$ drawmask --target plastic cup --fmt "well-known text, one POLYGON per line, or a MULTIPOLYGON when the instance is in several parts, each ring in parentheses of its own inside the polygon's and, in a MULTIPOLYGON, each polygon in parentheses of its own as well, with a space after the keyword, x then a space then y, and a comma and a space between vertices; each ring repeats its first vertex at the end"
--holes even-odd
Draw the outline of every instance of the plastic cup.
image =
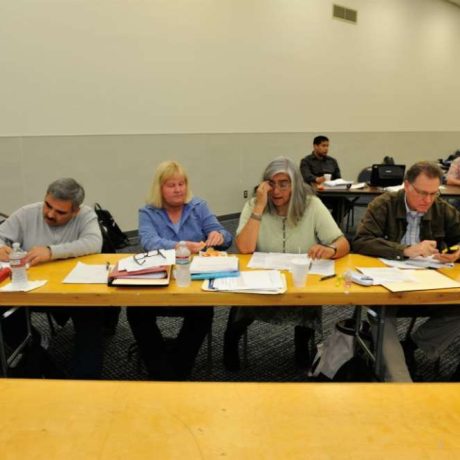
POLYGON ((292 260, 291 271, 293 281, 295 288, 301 288, 305 287, 307 280, 310 264, 311 263, 309 258, 296 258, 292 260))
POLYGON ((332 176, 331 174, 324 174, 325 181, 330 181, 332 176))

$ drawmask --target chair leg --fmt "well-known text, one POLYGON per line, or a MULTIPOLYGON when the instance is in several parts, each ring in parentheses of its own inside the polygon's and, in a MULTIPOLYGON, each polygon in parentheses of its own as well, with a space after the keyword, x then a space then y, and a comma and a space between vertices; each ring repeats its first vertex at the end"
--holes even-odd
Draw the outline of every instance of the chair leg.
POLYGON ((212 345, 213 333, 212 328, 212 324, 211 327, 207 335, 207 365, 208 375, 210 376, 212 375, 213 365, 212 345))
POLYGON ((411 334, 415 325, 417 318, 415 315, 414 317, 412 317, 408 328, 405 336, 405 340, 409 340, 411 338, 411 334))
POLYGON ((51 332, 51 336, 53 337, 56 336, 56 328, 55 328, 53 319, 51 313, 48 311, 46 311, 46 314, 48 322, 49 327, 51 332))
POLYGON ((246 329, 243 335, 243 367, 247 368, 248 366, 248 329, 246 329))

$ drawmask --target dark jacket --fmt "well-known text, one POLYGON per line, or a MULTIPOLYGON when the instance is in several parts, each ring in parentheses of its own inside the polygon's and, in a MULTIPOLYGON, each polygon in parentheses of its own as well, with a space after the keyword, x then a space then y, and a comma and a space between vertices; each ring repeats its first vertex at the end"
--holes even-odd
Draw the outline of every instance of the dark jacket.
MULTIPOLYGON (((400 242, 406 232, 407 225, 405 199, 405 194, 402 190, 396 193, 384 193, 370 203, 366 213, 358 227, 356 235, 352 243, 353 252, 370 256, 394 259, 404 259, 403 250, 408 246, 400 242)), ((429 210, 423 216, 420 223, 420 241, 427 240, 436 240, 439 247, 445 245, 451 246, 460 242, 460 214, 458 210, 441 198, 437 198, 429 210)))
POLYGON ((322 177, 323 175, 328 173, 331 174, 331 179, 333 180, 341 177, 341 173, 337 162, 333 157, 328 156, 318 159, 314 153, 313 153, 301 159, 300 168, 301 172, 305 182, 310 183, 315 182, 316 177, 322 177))

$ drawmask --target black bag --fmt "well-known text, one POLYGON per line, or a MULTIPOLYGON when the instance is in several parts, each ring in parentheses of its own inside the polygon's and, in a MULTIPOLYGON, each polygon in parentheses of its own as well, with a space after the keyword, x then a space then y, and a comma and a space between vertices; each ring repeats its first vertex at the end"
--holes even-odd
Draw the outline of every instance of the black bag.
POLYGON ((129 244, 129 240, 127 236, 120 228, 109 211, 101 207, 99 203, 95 203, 94 209, 97 215, 103 237, 104 243, 102 251, 104 253, 111 252, 115 252, 115 249, 120 249, 125 247, 129 244))
POLYGON ((383 187, 399 185, 403 183, 405 170, 405 165, 377 164, 373 164, 371 172, 370 183, 371 186, 383 187))

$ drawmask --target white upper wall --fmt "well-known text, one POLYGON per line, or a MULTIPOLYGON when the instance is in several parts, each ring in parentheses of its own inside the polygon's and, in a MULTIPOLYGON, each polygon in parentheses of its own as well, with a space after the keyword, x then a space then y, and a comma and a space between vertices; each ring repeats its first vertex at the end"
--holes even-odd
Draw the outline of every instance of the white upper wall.
POLYGON ((459 126, 460 70, 460 8, 440 0, 338 0, 338 4, 358 10, 358 25, 332 19, 332 0, 15 0, 1 3, 0 14, 0 136, 166 133, 322 132, 457 131, 459 126))

